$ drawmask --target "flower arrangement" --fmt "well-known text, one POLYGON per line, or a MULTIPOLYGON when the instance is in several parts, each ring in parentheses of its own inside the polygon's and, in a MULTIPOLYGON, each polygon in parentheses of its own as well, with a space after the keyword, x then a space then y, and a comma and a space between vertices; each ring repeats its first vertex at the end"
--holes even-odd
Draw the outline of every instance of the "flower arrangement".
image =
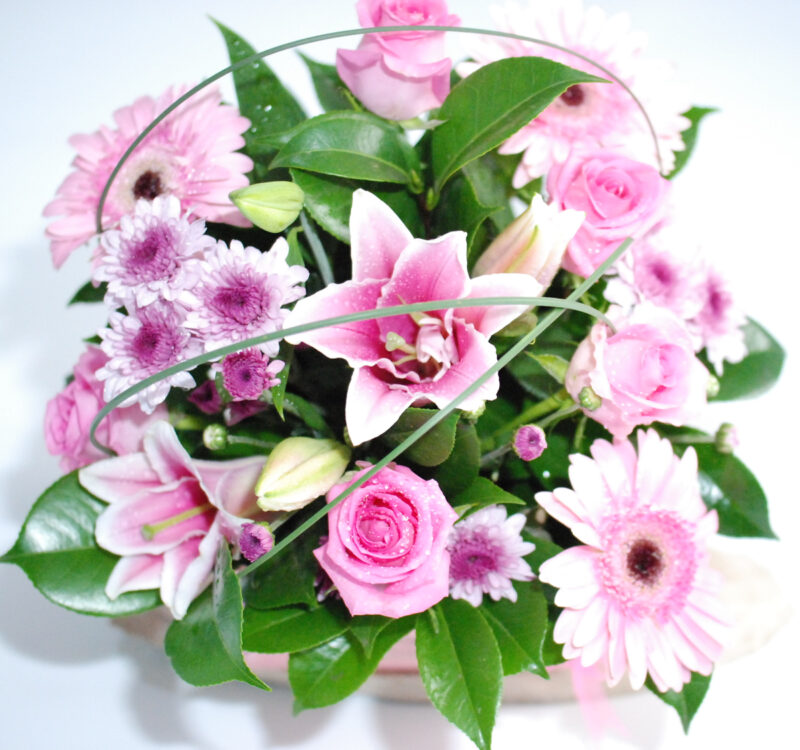
POLYGON ((89 282, 75 297, 108 305, 108 323, 83 353, 65 390, 48 405, 46 443, 68 473, 38 499, 6 561, 20 565, 51 601, 84 613, 123 616, 166 605, 174 619, 165 646, 179 675, 195 685, 240 679, 263 688, 243 652, 289 652, 289 680, 302 707, 326 705, 356 690, 395 642, 415 631, 420 673, 434 705, 481 747, 488 746, 503 675, 526 669, 543 677, 559 662, 601 667, 610 684, 624 679, 696 711, 727 636, 728 619, 715 600, 720 578, 708 565, 707 540, 719 530, 733 536, 771 536, 763 492, 732 451, 729 429, 708 436, 689 427, 708 403, 763 391, 780 372, 781 349, 765 330, 743 316, 716 268, 679 254, 678 218, 669 211, 670 181, 686 161, 704 110, 646 98, 648 69, 632 38, 615 39, 611 49, 592 45, 588 19, 569 39, 547 35, 549 6, 509 7, 499 26, 512 36, 476 37, 472 60, 452 66, 444 41, 460 21, 441 3, 359 2, 361 26, 437 26, 367 33, 331 65, 306 60, 325 113, 309 119, 263 60, 254 66, 247 43, 225 27, 239 102, 238 110, 205 87, 149 126, 188 90, 174 89, 115 113, 116 129, 75 137, 76 167, 47 209, 53 261, 59 266, 76 246, 96 237, 89 282), (330 668, 343 678, 321 689, 312 676, 330 668), (753 369, 754 339, 771 366, 753 369), (583 58, 518 36, 574 47, 583 58))

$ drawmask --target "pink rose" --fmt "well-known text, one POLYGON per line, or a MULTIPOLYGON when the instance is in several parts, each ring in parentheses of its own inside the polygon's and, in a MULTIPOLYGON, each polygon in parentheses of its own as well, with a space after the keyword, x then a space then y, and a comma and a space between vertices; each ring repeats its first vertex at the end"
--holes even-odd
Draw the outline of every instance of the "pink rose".
MULTIPOLYGON (((390 463, 329 512, 329 535, 326 543, 314 551, 315 556, 338 590, 351 615, 376 614, 395 618, 424 611, 448 595, 450 559, 446 547, 450 531, 457 517, 434 480, 424 480, 405 467, 390 463)), ((367 466, 347 481, 332 487, 326 496, 329 502, 368 470, 367 466)))
MULTIPOLYGON (((337 50, 337 70, 343 81, 368 109, 380 116, 395 120, 409 119, 442 104, 450 89, 451 59, 445 55, 444 32, 406 31, 366 34, 356 50, 337 50)), ((360 24, 366 28, 384 26, 423 25, 457 26, 460 22, 459 17, 448 14, 445 0, 359 0, 357 7, 360 24)))
POLYGON ((694 355, 691 338, 684 324, 671 311, 646 303, 635 308, 627 319, 613 310, 610 316, 618 331, 612 334, 606 324, 598 323, 592 328, 588 337, 580 344, 571 361, 565 379, 565 387, 577 401, 582 389, 588 386, 603 400, 599 408, 585 412, 609 430, 615 438, 625 438, 637 425, 646 425, 656 421, 677 425, 685 424, 696 416, 705 405, 709 373, 694 355))
MULTIPOLYGON (((92 445, 89 439, 89 431, 93 420, 105 404, 103 397, 103 386, 94 373, 107 362, 108 358, 98 347, 89 346, 79 359, 73 371, 74 379, 55 397, 48 402, 45 415, 45 439, 48 451, 52 454, 62 456, 60 463, 61 469, 66 472, 108 457, 92 445)), ((136 404, 131 407, 116 409, 103 420, 96 433, 98 441, 109 446, 121 456, 140 450, 142 436, 149 425, 156 421, 168 418, 167 410, 162 404, 150 415, 145 415, 136 404)))
POLYGON ((575 209, 586 213, 585 220, 570 244, 562 264, 566 270, 587 277, 608 257, 625 238, 642 236, 659 222, 664 214, 669 183, 653 167, 619 155, 603 152, 588 154, 574 154, 564 163, 555 165, 548 174, 547 188, 551 201, 561 209, 575 209))

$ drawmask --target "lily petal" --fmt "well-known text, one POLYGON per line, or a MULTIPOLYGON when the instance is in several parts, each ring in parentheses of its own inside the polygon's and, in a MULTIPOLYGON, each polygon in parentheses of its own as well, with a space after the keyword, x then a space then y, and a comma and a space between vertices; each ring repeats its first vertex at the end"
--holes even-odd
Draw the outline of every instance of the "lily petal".
POLYGON ((354 191, 350 220, 352 275, 354 281, 361 281, 369 279, 386 279, 390 277, 397 261, 405 247, 413 240, 412 235, 392 209, 374 195, 362 189, 354 191))
POLYGON ((143 492, 161 485, 159 478, 151 468, 145 456, 139 453, 101 460, 80 469, 78 476, 80 484, 88 491, 104 502, 113 503, 136 497, 143 492))
POLYGON ((381 369, 373 367, 363 367, 355 371, 350 383, 346 399, 345 415, 350 439, 353 445, 358 445, 380 435, 392 426, 403 412, 417 399, 416 395, 409 392, 406 388, 392 387, 381 377, 381 369))
POLYGON ((197 460, 193 461, 194 467, 200 479, 201 484, 208 496, 209 501, 216 507, 227 511, 232 514, 246 518, 259 511, 256 501, 254 487, 266 461, 266 456, 255 456, 228 461, 213 461, 197 460))
POLYGON ((163 555, 155 555, 143 554, 122 557, 115 566, 106 584, 105 593, 112 601, 125 592, 159 589, 163 567, 163 555))
MULTIPOLYGON (((507 273, 509 274, 490 274, 471 279, 471 289, 466 296, 470 298, 522 296, 532 297, 539 296, 543 290, 542 285, 534 278, 526 274, 507 273)), ((486 306, 470 308, 463 308, 457 311, 456 315, 464 320, 473 324, 476 330, 487 336, 491 336, 526 311, 529 306, 486 306)))

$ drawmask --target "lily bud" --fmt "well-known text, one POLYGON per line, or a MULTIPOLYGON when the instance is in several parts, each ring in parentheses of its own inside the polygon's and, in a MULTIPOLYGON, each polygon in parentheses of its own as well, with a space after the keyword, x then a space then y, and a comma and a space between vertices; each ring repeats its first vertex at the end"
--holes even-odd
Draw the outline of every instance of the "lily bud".
POLYGON ((229 196, 231 200, 245 217, 258 227, 272 233, 281 232, 296 220, 303 207, 304 193, 295 183, 284 181, 274 181, 263 183, 257 183, 231 192, 229 196))
POLYGON ((583 212, 570 209, 560 211, 557 206, 546 204, 540 195, 536 194, 527 209, 501 232, 478 259, 473 270, 473 276, 497 273, 523 273, 534 277, 545 288, 549 286, 560 267, 567 246, 577 231, 585 216, 583 212))
POLYGON ((281 441, 270 454, 255 487, 259 507, 266 511, 293 511, 301 508, 328 491, 341 477, 350 459, 350 450, 344 445, 332 440, 301 437, 293 437, 281 441))

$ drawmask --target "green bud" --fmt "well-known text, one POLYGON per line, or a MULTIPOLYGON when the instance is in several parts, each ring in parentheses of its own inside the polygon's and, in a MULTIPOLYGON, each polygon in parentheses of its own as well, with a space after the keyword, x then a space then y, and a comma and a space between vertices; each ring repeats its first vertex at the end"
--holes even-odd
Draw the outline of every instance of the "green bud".
POLYGON ((350 450, 344 445, 332 440, 301 437, 293 437, 281 441, 270 454, 255 487, 259 507, 266 511, 292 511, 303 507, 329 490, 341 477, 350 459, 350 450))
POLYGON ((229 197, 243 215, 260 228, 271 233, 281 232, 296 220, 304 205, 304 193, 294 182, 273 181, 265 183, 257 183, 231 192, 229 197))
POLYGON ((203 432, 203 443, 208 450, 215 451, 221 450, 228 446, 228 432, 225 426, 221 424, 211 424, 206 427, 203 432))
POLYGON ((591 387, 585 385, 578 394, 578 400, 581 407, 590 411, 594 411, 602 405, 602 399, 595 393, 591 387))
POLYGON ((722 423, 718 429, 715 438, 715 446, 718 452, 725 454, 729 454, 733 453, 739 442, 737 432, 735 426, 730 423, 722 423))
POLYGON ((716 397, 718 395, 720 388, 720 383, 717 377, 709 373, 707 385, 707 389, 706 394, 709 399, 716 397))

